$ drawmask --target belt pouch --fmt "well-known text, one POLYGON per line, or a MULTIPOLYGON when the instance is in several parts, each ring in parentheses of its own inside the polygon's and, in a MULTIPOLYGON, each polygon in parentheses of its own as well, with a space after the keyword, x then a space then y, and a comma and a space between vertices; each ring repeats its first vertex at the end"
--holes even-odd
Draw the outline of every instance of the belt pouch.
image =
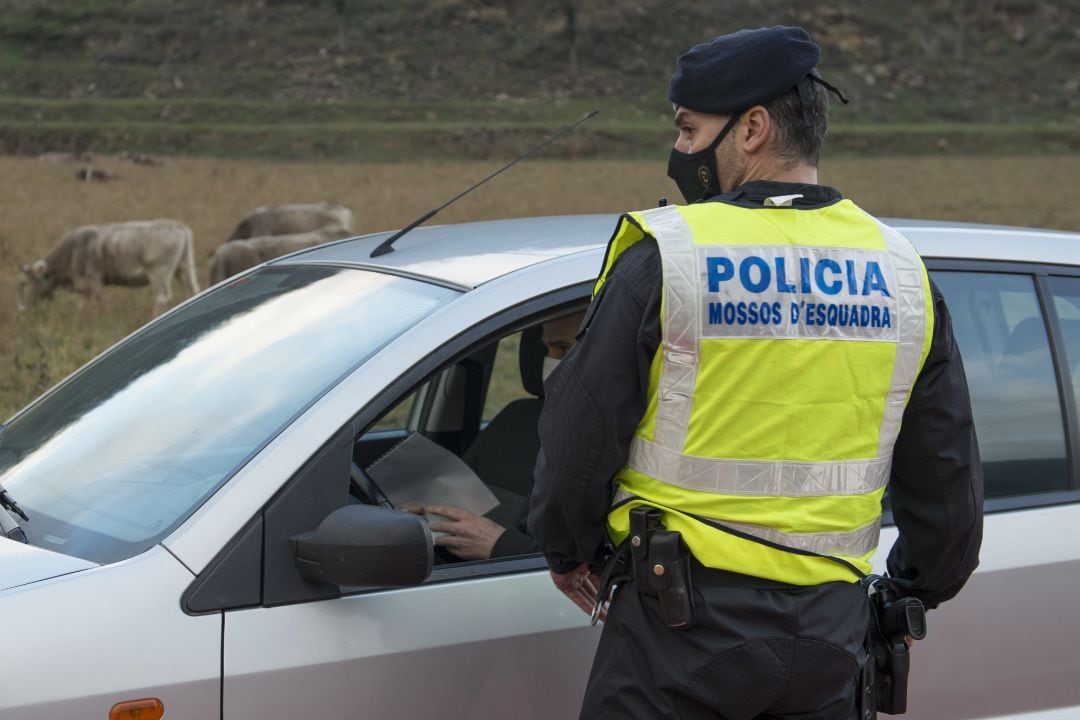
POLYGON ((652 536, 649 548, 649 564, 648 587, 659 597, 661 613, 665 623, 672 628, 686 630, 694 625, 694 602, 689 553, 682 541, 680 533, 669 531, 655 531, 652 536))

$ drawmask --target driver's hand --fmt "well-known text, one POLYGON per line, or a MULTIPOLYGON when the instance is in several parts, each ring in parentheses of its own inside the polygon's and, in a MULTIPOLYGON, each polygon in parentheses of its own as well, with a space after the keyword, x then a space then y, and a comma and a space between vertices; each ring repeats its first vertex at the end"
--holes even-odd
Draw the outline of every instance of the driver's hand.
POLYGON ((491 520, 463 509, 451 506, 431 505, 423 508, 424 513, 442 516, 446 519, 431 520, 430 527, 432 531, 447 533, 434 539, 436 544, 445 547, 458 557, 465 560, 478 560, 490 558, 495 543, 506 529, 491 520))
POLYGON ((414 501, 410 501, 394 506, 397 510, 422 516, 425 515, 425 509, 423 505, 414 501))

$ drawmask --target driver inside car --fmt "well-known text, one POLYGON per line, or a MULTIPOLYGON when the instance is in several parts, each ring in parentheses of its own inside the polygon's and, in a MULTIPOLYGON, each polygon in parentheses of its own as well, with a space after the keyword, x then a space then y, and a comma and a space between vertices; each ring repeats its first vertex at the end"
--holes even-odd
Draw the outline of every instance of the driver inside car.
MULTIPOLYGON (((422 505, 416 502, 399 505, 400 510, 431 517, 431 531, 444 534, 436 536, 435 543, 460 560, 479 560, 537 553, 537 546, 526 530, 527 500, 517 508, 500 507, 485 515, 479 515, 461 508, 444 505, 422 505)), ((536 425, 542 401, 542 391, 539 398, 512 403, 499 412, 479 435, 474 445, 464 457, 486 483, 493 485, 482 470, 494 462, 508 461, 514 464, 518 480, 531 489, 532 479, 531 474, 539 447, 536 425)), ((573 345, 584 314, 583 310, 542 323, 542 340, 546 353, 542 359, 541 380, 545 380, 573 345)), ((522 365, 523 381, 528 386, 525 376, 530 360, 523 356, 530 351, 526 338, 527 330, 522 333, 522 365)), ((510 504, 502 497, 503 506, 510 504)))

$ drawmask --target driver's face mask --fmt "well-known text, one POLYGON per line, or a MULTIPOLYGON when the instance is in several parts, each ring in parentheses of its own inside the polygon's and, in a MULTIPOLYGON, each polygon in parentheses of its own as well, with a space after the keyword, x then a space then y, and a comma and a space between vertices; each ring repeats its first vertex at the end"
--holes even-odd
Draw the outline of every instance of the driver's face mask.
POLYGON ((560 359, 550 357, 546 357, 543 359, 542 372, 542 381, 546 383, 551 374, 560 363, 560 359))
POLYGON ((673 148, 670 152, 667 175, 674 180, 687 203, 692 203, 720 194, 720 189, 715 150, 735 125, 742 113, 734 113, 708 148, 692 153, 685 153, 673 148))

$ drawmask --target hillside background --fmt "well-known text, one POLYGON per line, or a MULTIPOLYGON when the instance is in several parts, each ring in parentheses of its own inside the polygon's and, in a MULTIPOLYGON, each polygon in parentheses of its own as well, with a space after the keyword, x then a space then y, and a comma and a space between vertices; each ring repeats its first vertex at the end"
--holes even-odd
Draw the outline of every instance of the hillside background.
POLYGON ((67 231, 84 224, 162 217, 178 218, 193 228, 202 287, 209 281, 208 258, 246 212, 259 205, 338 199, 354 209, 358 234, 401 227, 594 108, 600 115, 443 212, 433 223, 565 213, 619 212, 678 195, 664 171, 674 132, 665 90, 677 56, 697 42, 744 27, 799 23, 825 48, 821 72, 853 99, 850 105, 835 104, 819 177, 877 216, 960 220, 1080 230, 1075 180, 1080 176, 1080 0, 871 0, 837 1, 715 0, 0 0, 0 422, 150 318, 152 297, 146 288, 108 287, 100 305, 68 291, 20 313, 14 304, 21 266, 45 255, 67 231))
POLYGON ((604 2, 581 0, 0 0, 0 152, 26 154, 60 150, 388 160, 432 154, 441 157, 508 156, 594 107, 602 114, 550 152, 567 157, 643 157, 663 149, 670 140, 670 112, 664 95, 676 56, 697 42, 743 27, 802 24, 824 48, 822 73, 854 101, 833 111, 833 148, 850 153, 933 152, 1055 152, 1080 150, 1080 0, 773 1, 627 0, 604 2))

